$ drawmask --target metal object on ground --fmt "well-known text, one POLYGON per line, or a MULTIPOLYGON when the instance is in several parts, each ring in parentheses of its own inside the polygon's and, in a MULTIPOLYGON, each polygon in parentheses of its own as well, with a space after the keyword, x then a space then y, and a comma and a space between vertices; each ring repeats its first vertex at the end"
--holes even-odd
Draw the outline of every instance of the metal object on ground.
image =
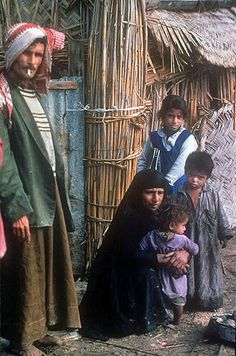
POLYGON ((234 318, 233 320, 233 315, 227 314, 223 314, 225 315, 216 315, 211 318, 208 324, 207 329, 207 334, 211 337, 216 337, 221 339, 225 341, 235 343, 235 339, 236 325, 234 318))

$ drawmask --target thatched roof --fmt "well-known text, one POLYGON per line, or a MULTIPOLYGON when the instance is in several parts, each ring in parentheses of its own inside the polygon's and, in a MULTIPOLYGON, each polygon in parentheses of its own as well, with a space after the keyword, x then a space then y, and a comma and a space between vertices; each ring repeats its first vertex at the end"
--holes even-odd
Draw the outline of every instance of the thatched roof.
POLYGON ((146 7, 149 11, 149 9, 155 10, 154 9, 162 10, 177 11, 202 11, 215 9, 231 7, 235 5, 235 0, 224 0, 210 1, 188 0, 178 0, 174 1, 166 0, 145 0, 146 7))
POLYGON ((189 52, 196 49, 200 57, 198 61, 205 60, 211 64, 227 68, 236 68, 236 8, 234 8, 199 13, 195 12, 186 13, 180 13, 162 10, 157 10, 147 13, 148 26, 151 32, 158 42, 161 42, 172 50, 184 55, 189 56, 189 52))

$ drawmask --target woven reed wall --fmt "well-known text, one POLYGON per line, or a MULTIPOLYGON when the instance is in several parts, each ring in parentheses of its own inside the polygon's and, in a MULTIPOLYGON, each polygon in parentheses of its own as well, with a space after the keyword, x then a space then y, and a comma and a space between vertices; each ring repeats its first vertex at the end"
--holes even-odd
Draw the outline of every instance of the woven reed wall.
POLYGON ((215 166, 211 177, 209 181, 219 193, 220 197, 223 202, 227 215, 233 227, 236 227, 236 132, 233 128, 235 121, 235 105, 229 104, 217 111, 211 112, 206 116, 205 120, 203 120, 199 130, 200 136, 200 146, 201 150, 205 150, 212 156, 215 166))
POLYGON ((119 203, 136 172, 137 159, 142 148, 142 137, 145 124, 145 106, 144 102, 145 96, 146 50, 146 32, 144 4, 142 0, 107 0, 101 1, 97 0, 95 4, 89 48, 89 100, 90 108, 86 110, 86 144, 87 212, 87 267, 89 267, 99 245, 119 203))
MULTIPOLYGON (((67 41, 71 39, 79 39, 85 40, 85 51, 87 50, 86 45, 86 41, 90 34, 90 30, 93 8, 93 0, 87 0, 76 1, 66 0, 23 0, 19 1, 5 0, 1 0, 0 5, 0 32, 3 32, 12 25, 18 22, 36 23, 44 27, 51 27, 59 30, 65 33, 67 41)), ((54 62, 53 75, 55 73, 59 75, 68 75, 67 71, 68 53, 66 44, 65 48, 54 56, 54 62)), ((0 70, 4 63, 4 56, 0 41, 0 43, 0 70)))

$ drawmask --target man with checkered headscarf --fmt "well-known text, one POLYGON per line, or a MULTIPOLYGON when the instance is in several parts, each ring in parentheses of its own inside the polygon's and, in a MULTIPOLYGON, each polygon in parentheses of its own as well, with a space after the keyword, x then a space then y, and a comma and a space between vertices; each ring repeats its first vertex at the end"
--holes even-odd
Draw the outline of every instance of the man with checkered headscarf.
POLYGON ((52 52, 62 49, 65 35, 52 29, 45 29, 35 24, 19 23, 10 28, 4 38, 4 44, 6 67, 0 75, 0 138, 2 139, 4 160, 0 176, 0 191, 1 209, 4 221, 6 235, 7 251, 2 261, 1 274, 1 326, 2 336, 10 341, 10 351, 18 355, 31 356, 45 355, 42 351, 34 346, 34 342, 60 344, 64 341, 48 334, 48 327, 53 326, 72 330, 80 327, 80 321, 69 250, 67 231, 73 231, 74 227, 65 185, 64 166, 47 114, 41 94, 47 93, 48 81, 50 77, 52 52))

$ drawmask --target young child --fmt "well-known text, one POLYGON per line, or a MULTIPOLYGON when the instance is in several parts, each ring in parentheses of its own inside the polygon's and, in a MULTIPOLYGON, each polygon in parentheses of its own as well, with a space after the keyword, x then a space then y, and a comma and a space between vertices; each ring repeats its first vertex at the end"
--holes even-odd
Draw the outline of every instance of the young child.
POLYGON ((209 310, 213 310, 223 306, 223 283, 222 266, 220 254, 220 243, 222 248, 226 247, 227 240, 233 237, 233 233, 226 214, 223 207, 218 193, 208 184, 207 180, 211 175, 214 165, 211 156, 206 152, 192 152, 186 160, 185 169, 185 173, 187 178, 186 182, 176 195, 176 201, 184 205, 188 210, 190 214, 189 222, 187 226, 186 235, 199 246, 199 254, 190 261, 191 268, 188 278, 188 294, 189 300, 195 306, 209 310))
POLYGON ((184 171, 185 162, 189 154, 197 149, 198 145, 192 133, 184 128, 184 126, 187 114, 187 109, 186 102, 180 96, 174 95, 167 95, 162 103, 161 109, 159 113, 163 127, 156 131, 150 132, 149 138, 145 144, 137 164, 137 170, 138 172, 145 169, 155 169, 162 173, 168 181, 174 192, 182 185, 185 180, 184 171))
MULTIPOLYGON (((175 204, 169 204, 162 208, 159 215, 158 222, 159 229, 153 230, 146 234, 140 242, 140 248, 144 251, 155 251, 156 253, 165 254, 179 250, 184 249, 192 255, 196 255, 199 250, 198 246, 188 238, 184 234, 188 220, 188 215, 181 205, 175 204)), ((173 306, 174 320, 174 324, 179 324, 183 316, 183 308, 186 302, 187 286, 187 276, 183 275, 179 277, 175 277, 168 272, 168 267, 164 264, 159 266, 162 289, 164 294, 173 306)))

